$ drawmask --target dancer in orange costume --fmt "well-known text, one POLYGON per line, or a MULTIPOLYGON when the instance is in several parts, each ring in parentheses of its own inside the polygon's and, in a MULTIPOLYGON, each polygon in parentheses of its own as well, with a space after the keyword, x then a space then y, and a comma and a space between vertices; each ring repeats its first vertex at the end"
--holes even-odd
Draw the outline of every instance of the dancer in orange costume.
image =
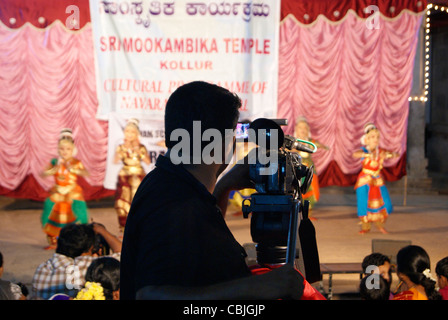
POLYGON ((140 133, 139 128, 139 121, 136 119, 129 119, 124 130, 124 143, 117 147, 115 154, 114 162, 117 163, 122 162, 123 166, 119 173, 115 199, 115 209, 118 216, 119 226, 122 233, 126 223, 127 217, 133 198, 138 187, 145 176, 144 170, 141 164, 142 161, 148 164, 151 162, 146 148, 139 140, 140 133))
POLYGON ((50 191, 50 196, 45 200, 43 212, 41 218, 43 229, 46 234, 49 245, 46 249, 55 249, 61 228, 70 223, 88 223, 88 217, 87 206, 83 196, 83 190, 77 183, 77 176, 87 176, 88 173, 79 159, 73 158, 76 153, 76 148, 74 144, 74 140, 70 129, 63 129, 61 132, 58 147, 59 158, 52 159, 51 163, 43 173, 43 176, 54 176, 55 184, 50 191))
MULTIPOLYGON (((310 203, 310 209, 309 216, 312 221, 317 219, 311 216, 311 210, 319 200, 320 196, 319 180, 315 166, 310 153, 299 151, 299 153, 302 158, 302 162, 308 167, 313 166, 314 173, 311 185, 303 196, 303 200, 308 200, 310 203)), ((294 137, 302 140, 309 141, 315 144, 315 146, 324 150, 329 150, 329 147, 311 138, 311 133, 309 124, 305 117, 299 117, 297 120, 294 132, 294 137)))
POLYGON ((364 134, 361 139, 363 146, 360 150, 356 151, 352 156, 362 160, 362 169, 358 176, 355 188, 357 196, 357 212, 360 219, 362 228, 359 234, 369 233, 372 221, 382 233, 387 233, 384 225, 388 216, 393 210, 392 203, 381 172, 384 160, 389 158, 398 157, 398 153, 385 150, 379 147, 380 133, 377 127, 372 123, 367 123, 364 127, 364 134))

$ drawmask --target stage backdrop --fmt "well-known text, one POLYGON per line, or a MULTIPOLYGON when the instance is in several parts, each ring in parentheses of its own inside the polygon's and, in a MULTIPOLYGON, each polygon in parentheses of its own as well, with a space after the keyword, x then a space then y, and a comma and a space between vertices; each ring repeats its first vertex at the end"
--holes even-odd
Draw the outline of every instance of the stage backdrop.
MULTIPOLYGON (((282 0, 281 4, 277 117, 288 119, 287 133, 291 133, 297 116, 306 116, 310 123, 313 137, 331 147, 330 151, 318 151, 314 157, 322 186, 333 185, 352 185, 361 166, 351 158, 352 152, 360 146, 363 125, 368 121, 375 121, 382 132, 382 147, 401 152, 402 158, 386 163, 385 173, 387 180, 397 180, 405 173, 408 102, 418 30, 427 5, 426 1, 375 1, 376 7, 368 8, 371 3, 359 0, 329 1, 282 0)), ((90 176, 81 180, 87 200, 113 195, 113 190, 104 188, 108 148, 108 123, 97 118, 98 106, 95 66, 94 42, 88 0, 34 0, 7 0, 0 3, 0 194, 10 196, 43 200, 54 181, 40 177, 41 171, 55 154, 59 132, 64 127, 73 127, 79 158, 90 172, 90 176)), ((259 5, 268 1, 252 1, 259 5)))

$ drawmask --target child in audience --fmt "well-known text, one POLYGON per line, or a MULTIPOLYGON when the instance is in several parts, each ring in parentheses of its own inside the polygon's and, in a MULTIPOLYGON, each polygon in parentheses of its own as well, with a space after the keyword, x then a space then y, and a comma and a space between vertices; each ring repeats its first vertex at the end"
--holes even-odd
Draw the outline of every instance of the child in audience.
POLYGON ((435 269, 437 276, 438 280, 439 292, 441 295, 443 300, 448 300, 448 257, 445 257, 438 262, 435 269))
POLYGON ((390 284, 379 274, 371 274, 362 278, 360 285, 360 296, 362 300, 389 300, 390 296, 390 284))
MULTIPOLYGON (((372 253, 367 256, 363 259, 362 266, 363 271, 365 277, 373 273, 378 273, 383 279, 384 277, 385 282, 388 287, 389 293, 392 281, 392 270, 390 260, 387 256, 380 253, 372 253), (373 266, 378 269, 371 269, 372 265, 373 266)), ((394 298, 393 297, 392 293, 390 293, 390 299, 394 298)))
POLYGON ((87 270, 85 278, 87 282, 83 290, 79 291, 75 300, 119 300, 120 276, 120 262, 116 259, 112 257, 102 257, 93 261, 87 270))

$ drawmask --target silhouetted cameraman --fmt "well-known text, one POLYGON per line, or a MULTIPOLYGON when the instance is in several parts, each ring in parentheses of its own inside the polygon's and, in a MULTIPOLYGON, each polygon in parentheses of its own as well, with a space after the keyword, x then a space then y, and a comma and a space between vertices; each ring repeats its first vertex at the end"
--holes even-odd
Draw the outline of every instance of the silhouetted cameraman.
POLYGON ((121 260, 120 299, 262 299, 301 298, 304 280, 301 274, 288 265, 262 275, 253 276, 245 263, 245 251, 235 239, 225 223, 224 214, 216 204, 226 203, 230 190, 254 187, 249 178, 248 165, 236 165, 216 184, 217 178, 225 169, 234 151, 235 139, 233 132, 238 120, 241 101, 236 95, 221 87, 203 82, 192 82, 179 87, 168 99, 165 114, 165 141, 168 151, 157 159, 155 169, 148 174, 139 186, 132 203, 125 228, 121 260), (214 141, 211 153, 205 132, 209 129, 218 130, 222 137, 222 141, 214 141), (211 163, 202 157, 207 150, 216 161, 211 163), (231 139, 225 139, 230 129, 232 133, 231 139))

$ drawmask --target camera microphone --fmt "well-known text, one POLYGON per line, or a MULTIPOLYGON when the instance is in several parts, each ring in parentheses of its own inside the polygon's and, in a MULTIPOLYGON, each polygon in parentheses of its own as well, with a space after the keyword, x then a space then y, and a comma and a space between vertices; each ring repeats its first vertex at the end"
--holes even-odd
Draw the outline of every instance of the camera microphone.
POLYGON ((286 134, 285 139, 285 145, 288 149, 292 150, 293 149, 309 153, 315 153, 317 149, 316 145, 314 143, 307 141, 299 139, 297 139, 294 137, 286 134), (308 144, 314 148, 312 148, 307 146, 304 144, 308 144))

